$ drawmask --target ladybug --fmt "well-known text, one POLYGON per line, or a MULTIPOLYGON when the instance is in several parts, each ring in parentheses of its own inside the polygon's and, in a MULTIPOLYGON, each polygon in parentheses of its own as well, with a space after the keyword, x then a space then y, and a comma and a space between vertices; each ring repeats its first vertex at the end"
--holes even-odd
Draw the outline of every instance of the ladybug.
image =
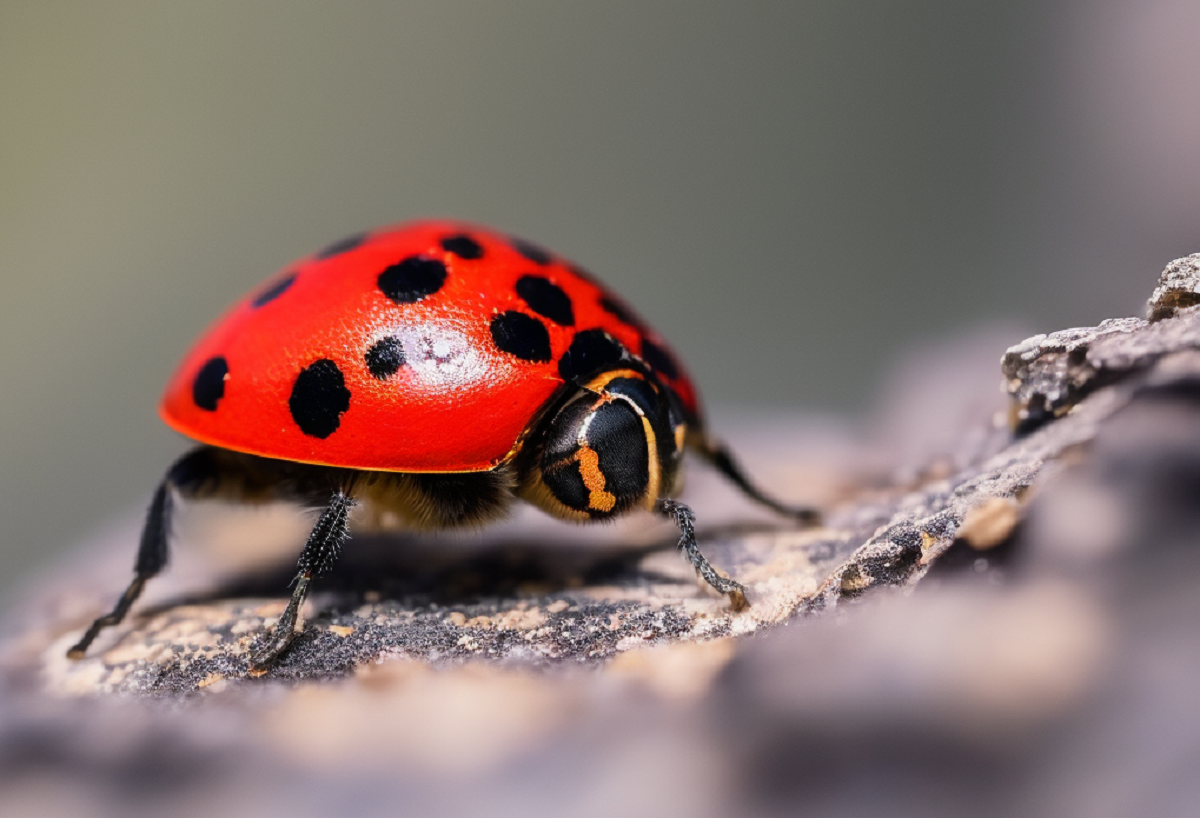
POLYGON ((324 508, 300 554, 294 592, 285 611, 251 656, 251 670, 264 671, 296 637, 299 612, 313 578, 330 570, 347 538, 352 508, 420 530, 475 526, 501 516, 518 497, 558 517, 582 522, 605 520, 642 508, 671 519, 681 531, 678 547, 705 581, 739 608, 747 605, 743 585, 719 574, 699 551, 691 508, 673 499, 682 455, 689 449, 702 456, 753 500, 812 525, 818 518, 812 509, 786 507, 751 484, 724 446, 706 434, 695 387, 675 353, 625 302, 581 268, 534 244, 480 226, 448 221, 422 221, 353 235, 293 264, 233 307, 193 345, 169 383, 159 409, 165 423, 201 443, 171 466, 155 492, 145 520, 132 581, 111 612, 96 619, 67 655, 79 659, 103 629, 120 623, 145 586, 166 564, 173 514, 180 499, 220 497, 246 502, 291 502, 324 508))

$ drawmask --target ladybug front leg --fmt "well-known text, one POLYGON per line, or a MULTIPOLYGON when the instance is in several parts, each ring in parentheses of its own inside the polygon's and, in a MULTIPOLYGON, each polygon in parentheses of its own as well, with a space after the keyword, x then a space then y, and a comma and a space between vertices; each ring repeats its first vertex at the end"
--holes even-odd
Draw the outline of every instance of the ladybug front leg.
POLYGON ((253 652, 250 663, 251 674, 258 675, 264 674, 270 665, 290 644, 296 636, 300 609, 307 595, 311 580, 331 569, 349 535, 348 515, 355 503, 345 490, 336 490, 311 532, 298 561, 298 573, 294 581, 295 588, 287 607, 267 637, 265 642, 253 652))
POLYGON ((654 508, 657 513, 669 518, 679 527, 681 534, 677 547, 680 553, 688 559, 702 579, 720 593, 728 597, 733 610, 738 611, 748 607, 744 586, 734 580, 719 574, 699 549, 695 532, 695 515, 691 508, 677 501, 664 498, 656 501, 654 508))
POLYGON ((533 455, 522 461, 521 494, 551 513, 573 520, 606 520, 637 508, 648 509, 672 520, 681 531, 677 547, 705 582, 729 599, 734 611, 749 606, 743 585, 718 573, 700 550, 695 533, 695 515, 689 507, 667 496, 674 486, 679 454, 664 391, 641 373, 633 370, 614 370, 597 376, 571 396, 555 414, 548 416, 532 446, 533 455))
POLYGON ((734 458, 730 450, 718 440, 702 434, 691 442, 699 454, 751 499, 781 515, 793 518, 807 525, 815 526, 820 524, 820 512, 813 508, 788 505, 765 493, 749 479, 734 458))

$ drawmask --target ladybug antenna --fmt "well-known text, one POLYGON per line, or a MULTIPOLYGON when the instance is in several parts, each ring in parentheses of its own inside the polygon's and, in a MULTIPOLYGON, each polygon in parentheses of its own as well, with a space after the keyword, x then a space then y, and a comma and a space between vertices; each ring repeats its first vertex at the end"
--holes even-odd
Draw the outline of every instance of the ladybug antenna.
POLYGON ((707 461, 751 499, 784 516, 789 517, 809 526, 820 526, 820 512, 813 508, 786 504, 765 493, 749 479, 725 444, 718 440, 706 435, 701 435, 695 450, 707 461))

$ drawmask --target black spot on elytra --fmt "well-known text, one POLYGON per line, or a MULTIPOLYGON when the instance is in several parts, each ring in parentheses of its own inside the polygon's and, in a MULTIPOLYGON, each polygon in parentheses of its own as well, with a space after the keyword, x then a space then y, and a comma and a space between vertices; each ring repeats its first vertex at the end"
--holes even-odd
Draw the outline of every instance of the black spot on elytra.
POLYGON ((194 402, 199 408, 208 411, 215 411, 224 395, 225 387, 225 380, 229 372, 228 362, 221 355, 207 360, 195 376, 192 386, 192 394, 194 402))
POLYGON ((560 359, 558 365, 560 376, 567 381, 581 382, 600 372, 611 368, 626 357, 626 351, 620 343, 601 328, 582 331, 576 334, 570 346, 560 359))
POLYGON ((325 260, 352 250, 363 244, 367 238, 368 234, 364 233, 359 233, 341 239, 327 246, 314 255, 317 260, 325 260))
POLYGON ((253 308, 260 308, 266 304, 276 299, 292 285, 296 278, 296 273, 289 273, 265 288, 254 297, 251 303, 253 308))
POLYGON ((380 289, 387 297, 398 304, 418 302, 440 290, 446 280, 447 272, 445 264, 438 260, 416 254, 386 268, 378 277, 377 282, 380 289))
POLYGON ((508 311, 495 316, 491 323, 491 333, 494 341, 499 349, 527 361, 536 362, 548 362, 551 357, 550 339, 547 329, 541 322, 523 313, 515 311, 508 311))
POLYGON ((545 265, 550 263, 553 257, 551 253, 538 245, 516 237, 511 237, 511 241, 513 248, 525 258, 539 265, 545 265))
POLYGON ((574 317, 571 299, 562 289, 543 276, 528 275, 520 277, 516 285, 516 292, 534 312, 562 326, 574 326, 574 317))
POLYGON ((458 234, 442 239, 441 244, 443 249, 463 259, 472 260, 481 258, 484 254, 483 247, 468 235, 464 234, 458 234))
POLYGON ((642 329, 645 325, 638 316, 627 306, 622 302, 617 299, 610 296, 604 296, 599 301, 600 306, 607 312, 615 317, 623 323, 634 328, 642 329))
POLYGON ((328 359, 321 359, 302 369, 294 382, 289 401, 289 409, 294 420, 304 434, 322 439, 327 438, 339 428, 341 415, 349 409, 351 393, 346 387, 343 375, 335 363, 328 359))
POLYGON ((642 359, 656 372, 661 374, 672 380, 679 378, 679 370, 669 353, 663 348, 647 339, 642 339, 642 359))
POLYGON ((383 338, 372 345, 365 355, 365 361, 372 376, 379 380, 384 380, 396 373, 405 362, 405 358, 401 342, 394 335, 383 338))

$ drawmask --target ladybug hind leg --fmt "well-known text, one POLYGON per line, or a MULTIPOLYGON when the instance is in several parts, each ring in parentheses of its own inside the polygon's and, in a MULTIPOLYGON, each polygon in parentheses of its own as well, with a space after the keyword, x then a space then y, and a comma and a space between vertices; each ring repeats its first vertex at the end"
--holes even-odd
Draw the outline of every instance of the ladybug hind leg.
POLYGON ((157 489, 148 512, 135 565, 135 576, 110 612, 94 620, 82 637, 67 652, 68 659, 82 659, 88 648, 103 629, 119 624, 124 619, 134 602, 140 597, 147 581, 159 572, 165 564, 167 552, 166 532, 168 528, 173 504, 166 480, 157 489))
POLYGON ((301 556, 301 573, 327 571, 345 537, 344 526, 340 529, 325 520, 335 505, 343 508, 342 518, 353 502, 343 490, 354 482, 356 472, 303 465, 240 454, 209 446, 201 446, 185 454, 170 468, 157 488, 147 512, 134 565, 134 577, 111 611, 95 620, 67 654, 70 658, 81 659, 102 630, 120 623, 140 596, 147 582, 167 565, 174 512, 179 499, 225 498, 245 502, 293 501, 308 505, 328 506, 301 556), (316 534, 329 530, 329 536, 323 539, 316 534))
POLYGON ((175 491, 192 496, 219 482, 219 473, 209 447, 199 447, 181 458, 170 468, 155 492, 146 516, 134 567, 135 576, 110 612, 96 619, 67 654, 69 658, 78 659, 84 656, 88 648, 102 630, 120 623, 143 591, 147 581, 159 573, 168 561, 168 545, 175 502, 175 491))

